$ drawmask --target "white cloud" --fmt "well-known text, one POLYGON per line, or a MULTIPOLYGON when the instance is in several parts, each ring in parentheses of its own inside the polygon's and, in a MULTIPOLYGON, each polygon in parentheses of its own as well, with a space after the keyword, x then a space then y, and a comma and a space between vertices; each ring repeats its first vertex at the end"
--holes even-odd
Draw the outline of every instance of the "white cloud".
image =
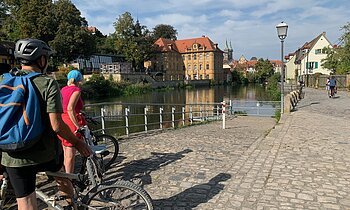
POLYGON ((226 17, 232 19, 237 19, 241 17, 242 13, 241 11, 235 11, 224 9, 226 10, 222 10, 217 14, 220 16, 226 17))
POLYGON ((130 12, 135 19, 138 18, 142 25, 146 25, 150 29, 159 24, 169 24, 175 27, 178 32, 178 38, 183 39, 197 37, 204 35, 208 36, 215 42, 219 43, 219 47, 224 49, 226 40, 231 41, 235 51, 236 56, 243 54, 248 58, 253 57, 266 57, 279 59, 279 40, 276 34, 275 26, 281 21, 287 22, 289 26, 289 31, 287 39, 285 40, 286 52, 294 51, 304 43, 311 40, 323 31, 327 31, 327 36, 330 41, 336 41, 340 34, 339 28, 344 25, 349 21, 350 13, 348 9, 350 5, 349 0, 337 0, 336 4, 333 0, 217 0, 149 0, 145 1, 137 0, 73 0, 77 7, 87 19, 90 25, 98 27, 102 32, 106 34, 114 32, 113 24, 118 16, 126 11, 130 12))

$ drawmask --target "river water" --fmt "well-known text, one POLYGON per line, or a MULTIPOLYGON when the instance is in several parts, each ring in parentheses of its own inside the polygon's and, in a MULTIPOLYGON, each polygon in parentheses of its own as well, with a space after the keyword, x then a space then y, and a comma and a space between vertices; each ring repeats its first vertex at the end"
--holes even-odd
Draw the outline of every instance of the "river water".
POLYGON ((174 126, 171 121, 175 119, 177 127, 182 123, 181 119, 199 118, 205 115, 218 115, 218 111, 221 111, 221 102, 226 101, 228 104, 231 100, 232 109, 228 110, 232 113, 243 113, 249 115, 275 116, 275 103, 271 103, 265 87, 260 85, 249 85, 247 86, 222 86, 206 87, 187 89, 163 90, 156 90, 140 95, 127 96, 94 100, 86 100, 84 104, 96 104, 86 106, 85 111, 92 116, 101 116, 101 108, 104 108, 107 121, 105 126, 114 131, 113 132, 114 135, 125 135, 128 131, 124 128, 128 125, 130 133, 143 131, 147 129, 156 129, 162 126, 167 127, 174 126), (145 112, 147 112, 147 119, 145 119, 145 112), (144 126, 147 121, 147 128, 144 126), (128 114, 125 113, 128 108, 128 114), (193 111, 193 115, 189 114, 193 111))
POLYGON ((190 89, 160 90, 155 90, 151 92, 140 95, 118 97, 112 98, 107 98, 90 100, 86 100, 85 103, 98 103, 107 102, 130 103, 155 103, 178 104, 201 103, 219 103, 225 100, 235 100, 258 101, 270 101, 269 97, 264 86, 260 85, 249 85, 245 86, 221 86, 194 88, 190 89))

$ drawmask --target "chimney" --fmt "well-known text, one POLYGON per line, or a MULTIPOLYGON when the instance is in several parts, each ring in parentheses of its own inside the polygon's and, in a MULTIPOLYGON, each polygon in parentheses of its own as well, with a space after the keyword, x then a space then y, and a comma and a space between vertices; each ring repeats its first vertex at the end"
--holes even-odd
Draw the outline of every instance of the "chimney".
POLYGON ((218 49, 218 43, 215 43, 214 45, 214 49, 218 49))
POLYGON ((169 49, 172 50, 173 50, 172 45, 173 44, 168 44, 169 49))
POLYGON ((203 38, 206 37, 204 34, 202 36, 203 38))

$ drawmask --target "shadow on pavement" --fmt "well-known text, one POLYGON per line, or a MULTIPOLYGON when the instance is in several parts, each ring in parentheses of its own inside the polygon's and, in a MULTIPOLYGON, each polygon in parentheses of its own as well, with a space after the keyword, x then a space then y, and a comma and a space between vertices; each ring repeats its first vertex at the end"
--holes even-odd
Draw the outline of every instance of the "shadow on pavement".
POLYGON ((308 104, 300 106, 295 107, 297 108, 301 108, 310 106, 315 105, 317 105, 321 103, 317 101, 314 102, 311 102, 308 104))
POLYGON ((180 193, 168 198, 164 199, 154 200, 153 203, 156 209, 184 209, 189 210, 196 207, 202 203, 206 203, 216 195, 217 195, 223 190, 225 185, 220 183, 221 182, 229 180, 231 177, 231 175, 226 173, 220 173, 211 179, 206 183, 200 184, 187 189, 180 193))
POLYGON ((152 152, 150 157, 145 159, 135 160, 122 164, 118 170, 116 171, 105 172, 109 180, 114 179, 131 180, 136 183, 140 181, 140 185, 144 185, 151 184, 152 182, 150 174, 152 171, 156 171, 160 168, 170 164, 186 156, 184 155, 193 151, 190 149, 186 149, 176 153, 162 153, 152 152))

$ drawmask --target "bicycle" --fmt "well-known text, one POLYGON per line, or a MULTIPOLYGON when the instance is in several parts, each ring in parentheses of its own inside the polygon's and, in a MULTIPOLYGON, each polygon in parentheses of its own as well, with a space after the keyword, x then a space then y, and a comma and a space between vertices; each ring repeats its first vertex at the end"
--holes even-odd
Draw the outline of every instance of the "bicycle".
MULTIPOLYGON (((147 210, 153 210, 152 200, 147 192, 139 186, 131 182, 122 180, 117 181, 114 183, 101 183, 84 193, 84 191, 88 186, 88 175, 80 174, 73 174, 61 172, 43 172, 38 174, 69 179, 72 183, 74 188, 74 195, 72 200, 71 209, 77 210, 112 209, 124 209, 147 210)), ((67 205, 63 205, 58 202, 62 199, 56 196, 52 196, 37 187, 35 191, 36 192, 37 198, 53 209, 60 210, 64 210, 67 205)), ((7 194, 9 180, 5 171, 3 181, 0 188, 0 209, 6 209, 14 207, 9 204, 14 203, 15 199, 7 194)))
MULTIPOLYGON (((119 180, 114 183, 103 182, 104 165, 102 157, 104 153, 108 152, 105 145, 94 145, 92 141, 91 132, 87 126, 85 126, 77 132, 83 134, 84 139, 89 145, 93 151, 93 155, 89 157, 84 157, 82 167, 79 173, 72 174, 61 172, 45 172, 48 176, 67 178, 72 181, 75 191, 73 199, 73 209, 85 210, 86 209, 101 209, 101 205, 103 205, 103 209, 139 209, 152 210, 153 208, 151 198, 146 191, 139 186, 129 181, 119 180)), ((6 208, 8 203, 15 203, 15 199, 14 196, 7 196, 7 189, 9 182, 8 176, 4 173, 3 183, 0 188, 0 209, 6 208)), ((38 188, 37 187, 36 192, 37 197, 52 208, 60 210, 65 209, 57 203, 61 199, 56 196, 50 196, 38 188)))
POLYGON ((95 136, 91 131, 87 125, 85 125, 77 130, 77 133, 80 133, 83 139, 90 147, 94 153, 91 157, 86 158, 79 156, 76 159, 76 171, 83 174, 87 171, 89 176, 92 181, 91 185, 96 186, 97 184, 102 182, 102 178, 104 173, 108 168, 112 164, 116 158, 118 153, 115 152, 110 159, 105 159, 110 153, 108 149, 112 147, 114 151, 119 151, 119 146, 117 140, 113 137, 104 134, 99 136, 95 136), (109 142, 113 145, 108 146, 109 142))
MULTIPOLYGON (((89 126, 85 125, 81 129, 77 131, 81 134, 87 144, 91 146, 104 146, 105 148, 108 152, 105 152, 98 154, 103 160, 103 164, 105 169, 107 170, 115 161, 118 155, 119 151, 119 144, 117 140, 113 136, 106 134, 95 134, 90 130, 89 126)), ((83 113, 81 113, 85 118, 87 122, 94 124, 98 124, 99 122, 83 113)))

